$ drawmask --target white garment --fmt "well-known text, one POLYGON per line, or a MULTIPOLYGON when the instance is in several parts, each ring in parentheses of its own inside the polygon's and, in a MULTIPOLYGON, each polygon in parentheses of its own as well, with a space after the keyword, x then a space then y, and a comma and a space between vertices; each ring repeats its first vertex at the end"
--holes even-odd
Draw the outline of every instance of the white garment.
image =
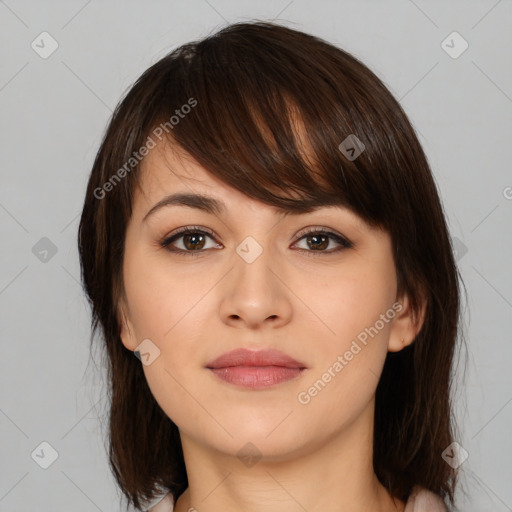
POLYGON ((174 508, 174 504, 173 499, 171 493, 168 493, 154 501, 157 503, 147 510, 147 512, 173 512, 174 508))
MULTIPOLYGON (((405 511, 403 512, 449 512, 443 501, 440 497, 429 491, 416 486, 413 490, 406 504, 405 511)), ((149 508, 147 512, 173 512, 174 508, 174 505, 171 492, 156 500, 156 504, 149 508)))
POLYGON ((403 512, 448 512, 448 510, 442 499, 437 495, 425 489, 421 489, 420 487, 416 486, 412 491, 406 504, 405 511, 403 512))

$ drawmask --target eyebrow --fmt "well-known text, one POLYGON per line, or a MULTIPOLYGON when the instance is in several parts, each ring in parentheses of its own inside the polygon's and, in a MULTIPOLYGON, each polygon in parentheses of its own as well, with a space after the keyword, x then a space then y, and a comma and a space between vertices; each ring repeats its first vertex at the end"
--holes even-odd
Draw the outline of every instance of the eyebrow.
POLYGON ((203 195, 187 193, 175 193, 165 197, 158 202, 147 212, 142 221, 145 222, 148 217, 161 208, 171 206, 184 206, 201 210, 211 214, 222 214, 226 208, 223 202, 214 198, 203 195))
MULTIPOLYGON (((154 213, 164 207, 175 206, 183 206, 200 210, 210 214, 219 215, 223 214, 226 210, 226 204, 222 201, 206 195, 187 193, 177 193, 166 196, 159 201, 147 212, 142 220, 143 223, 154 213)), ((290 210, 289 208, 273 207, 277 213, 286 216, 291 215, 296 216, 330 206, 343 206, 339 205, 331 204, 333 205, 324 205, 304 207, 297 210, 290 210)))

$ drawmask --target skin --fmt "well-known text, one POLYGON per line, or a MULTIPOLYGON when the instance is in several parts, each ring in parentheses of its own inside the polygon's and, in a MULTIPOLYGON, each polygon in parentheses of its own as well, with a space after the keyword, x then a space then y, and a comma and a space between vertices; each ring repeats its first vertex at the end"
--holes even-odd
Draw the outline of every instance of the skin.
MULTIPOLYGON (((331 206, 299 216, 282 216, 272 208, 225 185, 188 156, 161 145, 151 151, 143 163, 141 186, 135 194, 133 214, 127 227, 123 273, 125 297, 119 305, 122 343, 132 351, 147 337, 160 349, 160 356, 143 369, 154 398, 179 429, 190 487, 178 499, 175 511, 259 512, 306 511, 403 512, 405 504, 391 497, 373 472, 372 461, 375 392, 388 350, 396 352, 412 342, 420 327, 412 315, 407 296, 397 297, 397 284, 390 237, 386 232, 372 229, 348 209, 331 206), (236 348, 277 348, 308 366, 297 378, 262 390, 243 389, 222 381, 204 366, 217 356, 236 348), (308 404, 299 403, 297 396, 315 383, 349 347, 360 332, 371 326, 398 300, 403 307, 308 404), (188 225, 210 228, 219 237, 207 238, 199 257, 174 254, 158 244, 174 230, 188 225), (144 216, 162 198, 177 191, 209 194, 225 202, 227 212, 218 216, 180 205, 160 208, 143 221, 144 216), (349 239, 355 246, 327 254, 339 244, 333 239, 323 253, 309 247, 301 233, 305 227, 325 227, 349 239), (251 264, 239 256, 235 249, 249 235, 261 245, 263 253, 251 264), (250 441, 262 458, 250 467, 236 455, 250 441), (298 248, 316 252, 312 258, 298 248)), ((186 250, 184 237, 176 239, 173 246, 186 250)))

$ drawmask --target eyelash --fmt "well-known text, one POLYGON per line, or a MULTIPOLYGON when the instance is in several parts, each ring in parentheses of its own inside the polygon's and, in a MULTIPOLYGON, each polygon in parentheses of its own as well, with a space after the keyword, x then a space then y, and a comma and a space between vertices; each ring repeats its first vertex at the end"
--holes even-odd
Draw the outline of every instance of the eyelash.
MULTIPOLYGON (((205 252, 207 249, 192 251, 173 248, 172 250, 170 246, 174 241, 188 234, 197 234, 208 235, 213 239, 216 237, 212 231, 206 228, 201 228, 197 226, 187 226, 179 230, 162 240, 159 245, 170 252, 181 255, 192 256, 198 256, 205 252)), ((327 251, 318 251, 303 249, 295 249, 312 257, 316 257, 321 255, 337 253, 345 249, 353 248, 352 242, 332 232, 317 228, 309 228, 293 243, 296 243, 305 238, 312 235, 323 235, 329 237, 341 246, 327 251)))

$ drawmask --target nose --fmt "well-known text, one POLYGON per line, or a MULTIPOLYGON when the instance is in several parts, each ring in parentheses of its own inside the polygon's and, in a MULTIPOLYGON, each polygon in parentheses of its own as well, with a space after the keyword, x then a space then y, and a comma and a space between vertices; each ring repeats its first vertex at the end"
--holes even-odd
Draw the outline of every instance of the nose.
POLYGON ((221 290, 221 297, 219 313, 223 322, 233 327, 254 329, 283 327, 290 321, 292 314, 291 291, 286 282, 285 266, 279 263, 272 251, 262 247, 254 241, 247 245, 241 244, 233 260, 234 267, 227 275, 221 290), (258 256, 252 258, 261 251, 258 256))

